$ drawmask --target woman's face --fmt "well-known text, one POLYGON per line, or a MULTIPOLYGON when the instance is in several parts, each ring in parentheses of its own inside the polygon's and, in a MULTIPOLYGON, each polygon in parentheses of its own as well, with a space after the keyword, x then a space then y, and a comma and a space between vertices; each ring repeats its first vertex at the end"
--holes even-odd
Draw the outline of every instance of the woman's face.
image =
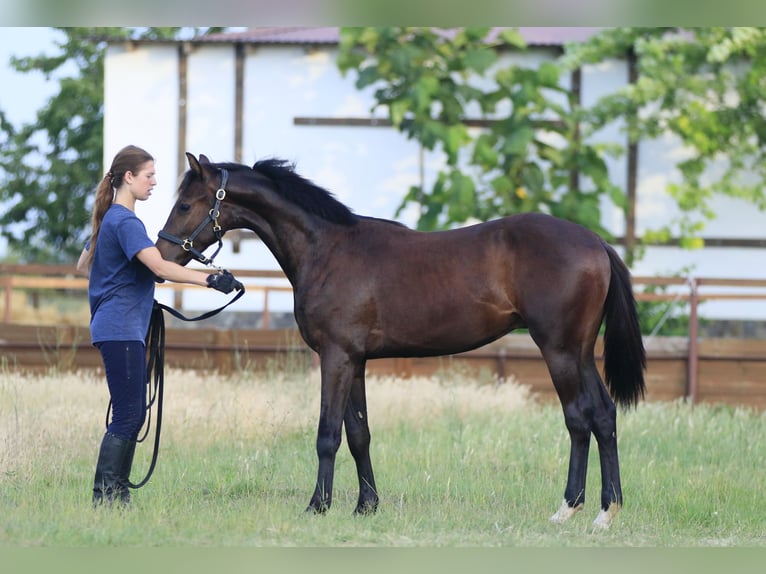
POLYGON ((126 179, 132 193, 136 200, 143 201, 149 198, 153 189, 156 184, 154 161, 151 160, 141 165, 137 173, 129 172, 125 175, 131 174, 126 179))

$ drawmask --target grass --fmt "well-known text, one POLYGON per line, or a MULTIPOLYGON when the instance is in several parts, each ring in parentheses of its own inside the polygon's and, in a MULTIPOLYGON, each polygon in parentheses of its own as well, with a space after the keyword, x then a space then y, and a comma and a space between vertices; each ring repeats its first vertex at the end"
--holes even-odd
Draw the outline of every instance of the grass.
MULTIPOLYGON (((352 516, 357 494, 355 468, 344 442, 337 458, 333 508, 323 517, 304 514, 317 472, 314 448, 320 385, 316 374, 287 370, 260 375, 244 372, 226 379, 181 371, 167 372, 162 442, 157 470, 147 486, 134 492, 131 510, 96 511, 89 506, 93 472, 108 397, 104 381, 95 373, 23 375, 0 371, 0 547, 315 547, 673 547, 764 546, 766 531, 764 452, 766 417, 752 410, 679 403, 648 403, 620 416, 618 423, 625 507, 609 531, 594 530, 591 523, 598 510, 600 480, 595 445, 591 453, 586 509, 562 526, 547 522, 562 499, 570 445, 559 406, 536 403, 522 386, 511 383, 489 384, 446 373, 427 379, 371 378, 368 382, 368 399, 373 440, 371 448, 382 505, 374 517, 352 516)), ((132 479, 141 479, 148 466, 151 446, 140 444, 132 479)))

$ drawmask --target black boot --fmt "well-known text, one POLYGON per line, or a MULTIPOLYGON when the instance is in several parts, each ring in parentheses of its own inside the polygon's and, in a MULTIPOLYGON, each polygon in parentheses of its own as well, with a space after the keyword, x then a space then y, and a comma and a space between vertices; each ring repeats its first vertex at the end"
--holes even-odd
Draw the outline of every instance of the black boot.
POLYGON ((104 504, 109 505, 116 500, 122 501, 128 488, 127 481, 122 475, 128 457, 131 449, 131 441, 127 441, 107 432, 102 439, 95 474, 93 492, 93 503, 95 507, 104 504))
POLYGON ((119 493, 120 501, 126 505, 130 503, 130 497, 129 478, 136 447, 136 441, 130 441, 126 455, 121 469, 119 475, 120 483, 122 488, 119 493))

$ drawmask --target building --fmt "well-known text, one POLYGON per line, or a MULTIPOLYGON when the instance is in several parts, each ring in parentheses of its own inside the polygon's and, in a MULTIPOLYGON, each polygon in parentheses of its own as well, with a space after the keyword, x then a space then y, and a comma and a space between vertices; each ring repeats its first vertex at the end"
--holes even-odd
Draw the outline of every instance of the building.
MULTIPOLYGON (((370 91, 357 91, 353 74, 344 77, 336 66, 338 27, 313 28, 262 28, 186 41, 146 41, 110 43, 105 66, 104 154, 106 162, 127 142, 143 146, 156 156, 159 182, 151 201, 137 208, 152 237, 160 230, 172 205, 178 176, 187 168, 184 153, 205 154, 214 161, 235 161, 249 164, 266 157, 279 157, 296 162, 297 172, 333 192, 338 199, 360 214, 391 218, 408 188, 423 179, 426 184, 442 163, 438 154, 424 153, 419 146, 388 126, 383 110, 371 111, 374 102, 370 91)), ((707 226, 708 248, 692 252, 676 247, 651 247, 633 269, 634 275, 670 275, 684 272, 703 277, 762 278, 766 275, 765 215, 746 203, 731 199, 716 203, 718 218, 707 226)), ((633 166, 627 158, 609 162, 614 181, 627 186, 629 169, 635 174, 636 220, 627 224, 623 212, 611 205, 604 205, 604 225, 617 236, 636 235, 669 219, 675 210, 664 189, 673 178, 674 154, 680 152, 671 140, 640 143, 633 166)), ((507 53, 502 58, 521 60, 528 66, 557 56, 565 42, 581 41, 598 32, 598 28, 521 28, 531 48, 523 54, 507 53)), ((630 62, 627 58, 587 67, 568 82, 576 82, 585 105, 629 82, 630 62)), ((276 269, 277 262, 259 241, 228 241, 217 262, 230 269, 276 269)), ((712 302, 701 307, 702 316, 716 318, 766 319, 766 302, 712 302)), ((209 308, 203 293, 188 293, 183 305, 188 308, 209 308)), ((607 140, 624 141, 618 126, 599 135, 607 140)), ((292 309, 291 297, 271 301, 272 306, 292 309)), ((412 225, 415 213, 406 211, 397 219, 412 225)))

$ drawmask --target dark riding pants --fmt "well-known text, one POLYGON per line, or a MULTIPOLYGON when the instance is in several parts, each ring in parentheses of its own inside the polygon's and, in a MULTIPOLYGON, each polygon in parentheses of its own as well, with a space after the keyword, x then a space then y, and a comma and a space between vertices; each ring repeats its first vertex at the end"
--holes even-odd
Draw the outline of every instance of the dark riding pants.
POLYGON ((112 402, 112 418, 107 427, 107 432, 128 441, 135 441, 146 417, 146 349, 143 341, 106 341, 96 344, 101 354, 105 370, 107 382, 112 402))

